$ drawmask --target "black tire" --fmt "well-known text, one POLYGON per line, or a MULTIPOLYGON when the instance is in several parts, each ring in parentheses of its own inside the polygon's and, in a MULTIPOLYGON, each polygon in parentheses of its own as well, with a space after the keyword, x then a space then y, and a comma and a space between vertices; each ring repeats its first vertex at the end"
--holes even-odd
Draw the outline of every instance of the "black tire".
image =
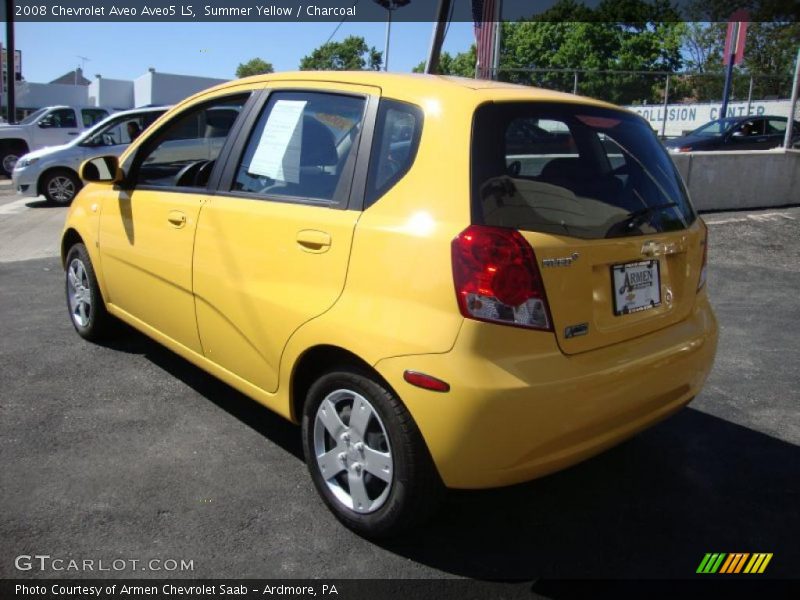
POLYGON ((11 142, 0 145, 0 172, 10 178, 13 170, 13 166, 20 157, 27 153, 27 147, 18 142, 11 142))
MULTIPOLYGON (((313 482, 318 492, 335 516, 346 526, 362 536, 375 539, 392 536, 422 523, 435 512, 444 496, 444 487, 421 435, 411 415, 395 394, 369 374, 356 368, 346 368, 331 371, 321 376, 310 388, 304 406, 302 421, 302 431, 304 455, 313 482), (358 394, 367 401, 379 420, 369 417, 370 428, 384 431, 388 441, 387 448, 391 457, 391 480, 381 505, 370 512, 358 512, 338 498, 323 475, 317 460, 315 445, 315 426, 318 408, 332 393, 342 391, 358 394)), ((343 461, 339 475, 347 481, 357 464, 343 461)), ((366 458, 363 477, 366 484, 388 485, 373 476, 373 481, 367 481, 366 458)), ((341 421, 349 432, 354 433, 356 428, 351 428, 349 417, 344 417, 341 421)), ((337 451, 329 447, 335 439, 324 432, 327 450, 337 451)), ((374 432, 364 435, 364 439, 380 440, 382 433, 375 439, 374 432)), ((342 483, 340 489, 349 493, 350 486, 342 483)))
POLYGON ((41 180, 40 188, 43 194, 49 203, 61 206, 69 206, 75 197, 82 187, 82 183, 79 177, 73 171, 66 169, 55 169, 45 173, 41 180))
POLYGON ((110 337, 114 331, 114 320, 107 312, 87 250, 82 243, 76 243, 68 250, 65 266, 65 285, 67 305, 70 319, 75 329, 80 336, 90 341, 98 341, 110 337), (84 304, 83 310, 79 306, 80 302, 76 294, 83 298, 88 297, 89 301, 88 307, 84 304))

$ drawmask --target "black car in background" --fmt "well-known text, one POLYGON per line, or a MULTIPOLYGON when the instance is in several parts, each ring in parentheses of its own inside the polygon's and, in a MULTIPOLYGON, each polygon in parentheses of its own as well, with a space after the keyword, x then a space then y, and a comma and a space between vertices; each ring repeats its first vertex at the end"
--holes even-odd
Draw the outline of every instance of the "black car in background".
MULTIPOLYGON (((762 115, 764 116, 755 116, 732 117, 710 121, 687 135, 667 140, 663 143, 670 152, 753 150, 764 150, 779 147, 783 145, 787 123, 787 117, 762 115)), ((793 127, 793 148, 800 142, 800 123, 795 121, 793 127)))

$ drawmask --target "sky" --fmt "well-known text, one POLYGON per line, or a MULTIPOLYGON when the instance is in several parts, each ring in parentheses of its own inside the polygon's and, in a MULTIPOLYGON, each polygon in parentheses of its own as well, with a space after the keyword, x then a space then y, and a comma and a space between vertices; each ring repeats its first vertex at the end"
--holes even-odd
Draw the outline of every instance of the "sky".
MULTIPOLYGON (((161 72, 229 79, 234 78, 237 65, 257 56, 271 63, 277 71, 297 69, 301 58, 326 41, 338 23, 197 23, 39 23, 17 22, 15 32, 16 48, 22 51, 22 69, 25 79, 32 82, 48 82, 82 65, 81 56, 86 57, 84 75, 91 80, 98 73, 109 79, 135 79, 152 67, 161 72)), ((408 72, 426 57, 432 31, 432 23, 401 23, 393 23, 389 63, 389 71, 408 72)), ((345 21, 332 39, 337 42, 350 35, 362 36, 370 46, 384 50, 386 27, 384 23, 352 23, 345 21)), ((452 53, 467 50, 474 40, 472 23, 452 22, 443 49, 452 53)))

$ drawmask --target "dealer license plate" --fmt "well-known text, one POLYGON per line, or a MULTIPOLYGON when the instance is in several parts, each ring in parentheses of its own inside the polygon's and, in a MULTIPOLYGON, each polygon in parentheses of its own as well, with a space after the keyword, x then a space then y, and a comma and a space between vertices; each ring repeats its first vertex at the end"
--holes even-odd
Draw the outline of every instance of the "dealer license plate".
POLYGON ((651 309, 661 305, 660 282, 660 262, 656 259, 616 265, 612 266, 612 278, 614 297, 614 307, 615 315, 624 315, 651 309))

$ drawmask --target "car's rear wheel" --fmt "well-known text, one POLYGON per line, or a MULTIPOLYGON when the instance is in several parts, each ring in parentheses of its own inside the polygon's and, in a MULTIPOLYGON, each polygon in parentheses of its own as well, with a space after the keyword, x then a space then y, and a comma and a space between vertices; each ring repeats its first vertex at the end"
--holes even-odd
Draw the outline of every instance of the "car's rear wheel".
POLYGON ((41 188, 45 197, 50 203, 65 206, 70 204, 82 186, 81 182, 77 175, 70 171, 62 169, 47 172, 42 180, 41 188))
POLYGON ((87 340, 96 341, 107 337, 113 332, 113 321, 111 316, 107 313, 88 252, 82 242, 72 246, 68 252, 66 260, 66 294, 67 304, 71 321, 79 335, 87 340))
POLYGON ((305 459, 316 489, 337 518, 359 534, 374 538, 393 535, 423 521, 437 508, 443 494, 443 486, 419 431, 410 414, 393 392, 366 373, 354 369, 332 371, 319 378, 310 388, 304 408, 302 430, 305 459))

